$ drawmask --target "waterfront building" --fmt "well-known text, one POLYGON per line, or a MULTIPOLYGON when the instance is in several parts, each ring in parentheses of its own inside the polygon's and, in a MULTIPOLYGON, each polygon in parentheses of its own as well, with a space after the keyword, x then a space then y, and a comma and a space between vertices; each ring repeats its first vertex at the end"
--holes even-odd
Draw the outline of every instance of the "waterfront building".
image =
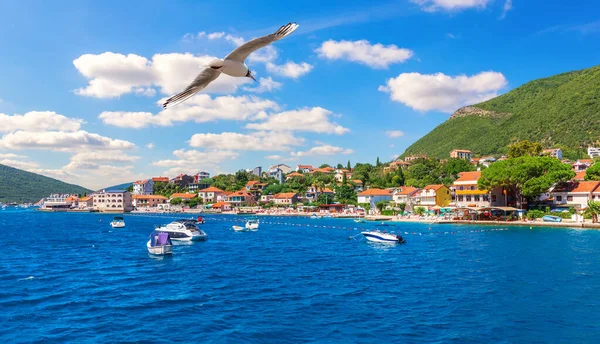
POLYGON ((260 203, 267 203, 271 201, 273 199, 274 195, 268 194, 270 195, 261 195, 260 199, 260 203))
POLYGON ((143 180, 137 181, 133 183, 133 195, 151 195, 153 192, 153 187, 154 183, 152 179, 147 179, 149 180, 143 180))
POLYGON ((600 186, 600 181, 576 181, 574 182, 568 182, 560 183, 553 188, 550 192, 550 195, 553 201, 553 205, 558 206, 564 206, 573 207, 579 209, 587 208, 588 201, 593 200, 598 200, 593 197, 600 186))
POLYGON ((227 197, 226 202, 232 206, 230 207, 234 207, 254 205, 256 202, 252 195, 248 193, 245 191, 238 191, 236 192, 230 193, 227 197))
POLYGON ((167 198, 161 195, 156 195, 151 194, 147 195, 132 195, 133 202, 133 206, 137 208, 152 208, 157 207, 161 204, 166 204, 168 200, 167 198))
POLYGON ((194 198, 197 197, 197 194, 193 193, 173 193, 170 198, 169 201, 170 201, 177 198, 184 200, 189 200, 194 198))
POLYGON ((198 197, 201 198, 203 203, 212 203, 221 201, 225 201, 226 195, 226 193, 222 190, 218 188, 212 186, 207 188, 203 189, 198 192, 198 197))
POLYGON ((292 205, 298 203, 298 194, 294 192, 291 192, 287 193, 279 193, 273 196, 272 200, 275 204, 280 205, 292 205))
POLYGON ((230 204, 224 201, 222 201, 212 204, 211 208, 210 209, 221 212, 230 211, 232 209, 230 204))
POLYGON ((425 187, 411 197, 411 202, 413 206, 432 207, 437 206, 442 207, 446 207, 450 205, 452 199, 450 189, 444 185, 440 184, 436 184, 434 185, 429 185, 425 187))
POLYGON ((456 158, 461 159, 470 160, 473 158, 473 154, 472 151, 468 150, 455 149, 450 152, 450 157, 452 158, 456 158))
POLYGON ((43 200, 43 204, 41 207, 42 209, 51 210, 66 210, 72 208, 73 204, 73 198, 76 195, 66 194, 51 194, 43 200))
POLYGON ((401 187, 397 187, 393 193, 393 200, 395 204, 399 204, 404 203, 407 205, 407 209, 411 209, 412 200, 411 197, 415 194, 421 190, 419 189, 414 187, 408 186, 403 186, 401 187))
POLYGON ((478 181, 481 176, 481 171, 474 171, 472 172, 463 172, 459 173, 459 178, 454 183, 452 189, 453 193, 452 195, 453 205, 460 207, 479 207, 502 206, 504 205, 504 196, 500 187, 490 192, 489 190, 480 190, 478 187, 478 181))
POLYGON ((93 206, 93 197, 91 196, 85 196, 80 198, 79 199, 78 204, 78 208, 81 209, 91 209, 93 206))
POLYGON ((375 204, 381 201, 392 201, 393 197, 392 193, 388 190, 373 188, 360 192, 357 196, 357 201, 360 205, 360 203, 366 203, 370 205, 371 209, 375 209, 375 204))
POLYGON ((133 209, 132 196, 130 192, 122 190, 103 190, 93 194, 93 205, 94 209, 105 212, 128 212, 133 209))

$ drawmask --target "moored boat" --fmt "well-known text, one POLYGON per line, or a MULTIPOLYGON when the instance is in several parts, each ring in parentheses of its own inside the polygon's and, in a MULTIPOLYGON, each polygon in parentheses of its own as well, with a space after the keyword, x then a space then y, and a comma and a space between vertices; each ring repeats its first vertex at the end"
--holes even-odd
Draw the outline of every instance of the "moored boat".
POLYGON ((125 226, 124 218, 120 216, 116 216, 118 217, 114 217, 113 221, 110 224, 112 228, 124 228, 125 226))
POLYGON ((246 230, 247 229, 253 231, 257 231, 259 227, 259 220, 255 218, 249 218, 245 225, 246 230))
POLYGON ((200 241, 207 240, 207 235, 204 231, 199 229, 195 222, 185 219, 174 221, 166 225, 163 225, 156 228, 156 231, 168 233, 171 239, 175 241, 200 241))
POLYGON ((561 222, 562 220, 562 218, 557 216, 547 215, 546 215, 542 217, 542 220, 545 222, 561 222))
POLYGON ((362 218, 355 218, 354 221, 356 223, 365 223, 366 221, 366 219, 362 218))
POLYGON ((238 226, 234 225, 233 227, 232 225, 232 229, 235 231, 240 232, 247 231, 246 227, 238 226))
POLYGON ((147 249, 150 254, 157 255, 172 255, 172 243, 168 233, 163 232, 153 231, 150 236, 150 238, 147 243, 147 249))
POLYGON ((397 235, 393 233, 384 232, 378 231, 366 231, 361 233, 368 241, 380 243, 406 243, 406 242, 401 235, 397 235))

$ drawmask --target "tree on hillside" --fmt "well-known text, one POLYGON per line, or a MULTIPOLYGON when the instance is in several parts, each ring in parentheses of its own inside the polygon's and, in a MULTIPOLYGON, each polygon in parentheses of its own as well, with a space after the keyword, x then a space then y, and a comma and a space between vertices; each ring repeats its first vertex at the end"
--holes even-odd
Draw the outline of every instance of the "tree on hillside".
POLYGON ((266 195, 274 195, 281 192, 284 186, 284 184, 274 183, 269 185, 263 190, 263 194, 266 195))
POLYGON ((597 162, 586 170, 585 179, 587 181, 600 181, 600 163, 597 162))
POLYGON ((404 176, 405 178, 405 185, 410 186, 421 188, 427 185, 432 184, 436 184, 440 182, 441 173, 440 170, 440 165, 438 160, 430 159, 417 159, 407 170, 404 176))
POLYGON ((330 165, 328 164, 323 164, 318 167, 321 168, 330 167, 330 165))
POLYGON ((521 198, 524 197, 531 201, 542 193, 548 191, 550 187, 556 183, 566 181, 572 179, 575 175, 570 165, 564 164, 559 160, 555 158, 545 157, 522 156, 522 157, 495 162, 482 172, 481 177, 478 181, 478 188, 482 190, 490 190, 499 187, 505 190, 509 190, 515 193, 519 207, 521 206, 521 198))
POLYGON ((463 159, 451 158, 444 164, 440 166, 443 173, 445 177, 452 178, 452 180, 458 178, 458 174, 462 172, 475 171, 475 167, 470 161, 463 159))
POLYGON ((391 175, 391 179, 389 185, 389 186, 393 187, 398 186, 403 186, 405 182, 404 171, 400 168, 399 168, 392 174, 388 174, 391 175))
POLYGON ((539 156, 542 151, 542 147, 541 143, 537 142, 531 142, 527 140, 524 140, 508 145, 508 158, 516 158, 524 156, 539 156))
POLYGON ((357 202, 357 195, 353 187, 346 184, 336 187, 336 191, 335 196, 336 201, 342 204, 356 204, 357 202))
POLYGON ((351 170, 351 165, 350 160, 348 160, 347 165, 346 169, 347 168, 349 170, 351 170))
POLYGON ((342 185, 346 185, 347 183, 347 177, 345 172, 344 171, 342 178, 342 185))
POLYGON ((366 163, 366 164, 357 163, 355 166, 353 173, 353 179, 356 179, 361 180, 362 184, 363 182, 363 187, 366 187, 368 182, 369 182, 370 172, 375 168, 370 164, 366 163))
POLYGON ((376 162, 376 167, 379 167, 381 165, 379 157, 377 157, 376 162))
POLYGON ((340 163, 338 163, 336 167, 338 169, 342 169, 345 167, 340 163))

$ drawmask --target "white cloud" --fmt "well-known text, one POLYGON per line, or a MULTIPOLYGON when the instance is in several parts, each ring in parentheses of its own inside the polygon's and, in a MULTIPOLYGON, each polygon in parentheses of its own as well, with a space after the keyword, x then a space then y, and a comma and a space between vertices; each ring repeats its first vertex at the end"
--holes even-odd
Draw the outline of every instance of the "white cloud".
POLYGON ((145 146, 147 147, 145 148, 152 149, 155 147, 154 143, 149 143, 145 146))
POLYGON ((433 74, 403 73, 397 77, 388 79, 385 86, 379 86, 380 91, 389 93, 392 100, 402 103, 416 110, 422 111, 437 110, 450 113, 463 106, 482 102, 498 95, 498 91, 507 85, 507 81, 503 74, 497 72, 489 71, 470 76, 463 75, 455 76, 448 76, 442 73, 433 74))
POLYGON ((279 160, 283 159, 283 156, 279 155, 269 155, 265 157, 265 159, 272 160, 279 160))
POLYGON ((0 159, 0 164, 12 167, 19 169, 28 170, 39 168, 39 164, 35 162, 23 161, 8 159, 2 159, 1 161, 0 159))
POLYGON ((245 41, 242 37, 234 36, 230 34, 227 34, 225 37, 226 40, 232 43, 237 46, 239 46, 246 42, 245 41))
POLYGON ((512 0, 506 0, 503 7, 503 11, 501 15, 500 19, 504 19, 505 18, 507 13, 512 9, 512 0))
POLYGON ((235 151, 239 150, 262 151, 283 151, 290 150, 290 146, 295 146, 303 143, 304 139, 293 136, 290 132, 266 132, 263 131, 246 134, 227 132, 216 134, 212 133, 194 134, 189 141, 191 147, 204 148, 219 150, 235 151))
POLYGON ((423 10, 428 12, 443 11, 458 11, 467 9, 472 8, 484 8, 493 0, 409 0, 412 2, 420 5, 423 10))
POLYGON ((261 77, 259 80, 259 85, 256 87, 251 88, 249 87, 244 87, 244 90, 250 92, 259 93, 270 92, 281 88, 282 87, 282 83, 275 81, 270 77, 266 78, 261 77))
MULTIPOLYGON (((151 60, 135 54, 126 55, 109 52, 99 54, 86 54, 79 57, 72 62, 79 72, 89 80, 86 87, 75 90, 75 94, 100 98, 112 98, 131 93, 149 96, 154 96, 157 92, 152 86, 159 87, 162 94, 169 95, 179 92, 185 88, 203 68, 216 58, 208 55, 198 56, 186 53, 155 54, 151 60)), ((226 75, 222 75, 201 92, 210 93, 233 93, 239 86, 249 82, 248 78, 236 78, 226 75)))
POLYGON ((271 62, 267 62, 265 66, 266 66, 267 71, 283 76, 296 79, 301 76, 306 74, 312 70, 313 66, 305 62, 302 62, 299 64, 289 61, 282 65, 277 65, 271 62))
POLYGON ((405 133, 403 131, 397 130, 389 130, 391 131, 386 131, 386 135, 391 138, 395 138, 404 136, 405 133))
POLYGON ((49 130, 72 131, 76 131, 80 129, 81 125, 84 121, 80 119, 69 118, 51 111, 32 111, 21 115, 17 114, 11 115, 0 113, 0 132, 11 132, 19 130, 34 131, 36 132, 49 130))
POLYGON ((391 64, 404 62, 409 59, 414 55, 413 51, 392 45, 385 46, 381 44, 370 44, 367 40, 351 41, 340 41, 328 40, 321 45, 316 51, 320 57, 331 60, 347 60, 363 64, 375 69, 382 68, 386 68, 391 64))
POLYGON ((25 156, 19 155, 11 153, 0 153, 0 159, 19 159, 28 158, 25 156))
POLYGON ((452 39, 456 39, 456 36, 454 34, 450 33, 446 33, 446 35, 447 37, 452 39))
POLYGON ((281 113, 270 115, 264 123, 251 123, 246 125, 246 128, 258 130, 281 131, 299 131, 336 134, 340 135, 349 132, 349 129, 345 128, 338 124, 330 121, 330 117, 334 114, 326 109, 319 107, 305 108, 297 110, 286 111, 281 113))
POLYGON ((311 148, 307 151, 301 152, 292 152, 291 156, 301 157, 305 156, 324 155, 347 154, 352 154, 354 150, 350 149, 346 149, 339 147, 328 145, 320 146, 311 148))
POLYGON ((127 141, 105 137, 101 135, 80 130, 75 132, 65 132, 55 131, 41 132, 19 131, 12 133, 6 134, 0 138, 0 148, 13 149, 36 149, 62 151, 70 151, 75 152, 82 149, 99 150, 124 150, 131 149, 136 146, 132 143, 127 141))
POLYGON ((207 38, 210 40, 218 39, 223 37, 226 34, 223 32, 215 32, 207 34, 207 38))
POLYGON ((152 166, 165 167, 170 168, 162 173, 168 175, 175 175, 181 173, 191 173, 189 169, 197 169, 200 165, 202 169, 217 169, 220 162, 236 159, 240 156, 237 152, 221 150, 213 151, 207 151, 189 150, 181 149, 173 152, 173 153, 177 159, 169 159, 156 161, 151 164, 152 166))
POLYGON ((80 163, 87 162, 118 163, 133 162, 141 158, 138 156, 131 156, 126 153, 122 151, 79 151, 71 157, 71 162, 76 162, 80 163))
POLYGON ((252 96, 223 96, 214 98, 205 94, 198 94, 187 101, 174 107, 162 111, 155 115, 149 112, 103 112, 98 116, 104 123, 125 128, 143 128, 151 125, 158 126, 170 126, 178 122, 195 121, 193 122, 200 123, 218 120, 252 120, 266 117, 265 111, 270 110, 279 110, 279 105, 273 101, 259 98, 252 96))

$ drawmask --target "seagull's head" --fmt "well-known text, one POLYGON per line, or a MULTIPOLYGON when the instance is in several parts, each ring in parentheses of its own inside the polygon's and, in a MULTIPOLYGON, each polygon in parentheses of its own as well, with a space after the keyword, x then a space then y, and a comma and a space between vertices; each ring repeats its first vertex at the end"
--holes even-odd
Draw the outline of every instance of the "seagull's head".
POLYGON ((251 73, 251 72, 248 68, 248 71, 246 75, 246 77, 248 77, 254 80, 255 81, 257 81, 251 73))

